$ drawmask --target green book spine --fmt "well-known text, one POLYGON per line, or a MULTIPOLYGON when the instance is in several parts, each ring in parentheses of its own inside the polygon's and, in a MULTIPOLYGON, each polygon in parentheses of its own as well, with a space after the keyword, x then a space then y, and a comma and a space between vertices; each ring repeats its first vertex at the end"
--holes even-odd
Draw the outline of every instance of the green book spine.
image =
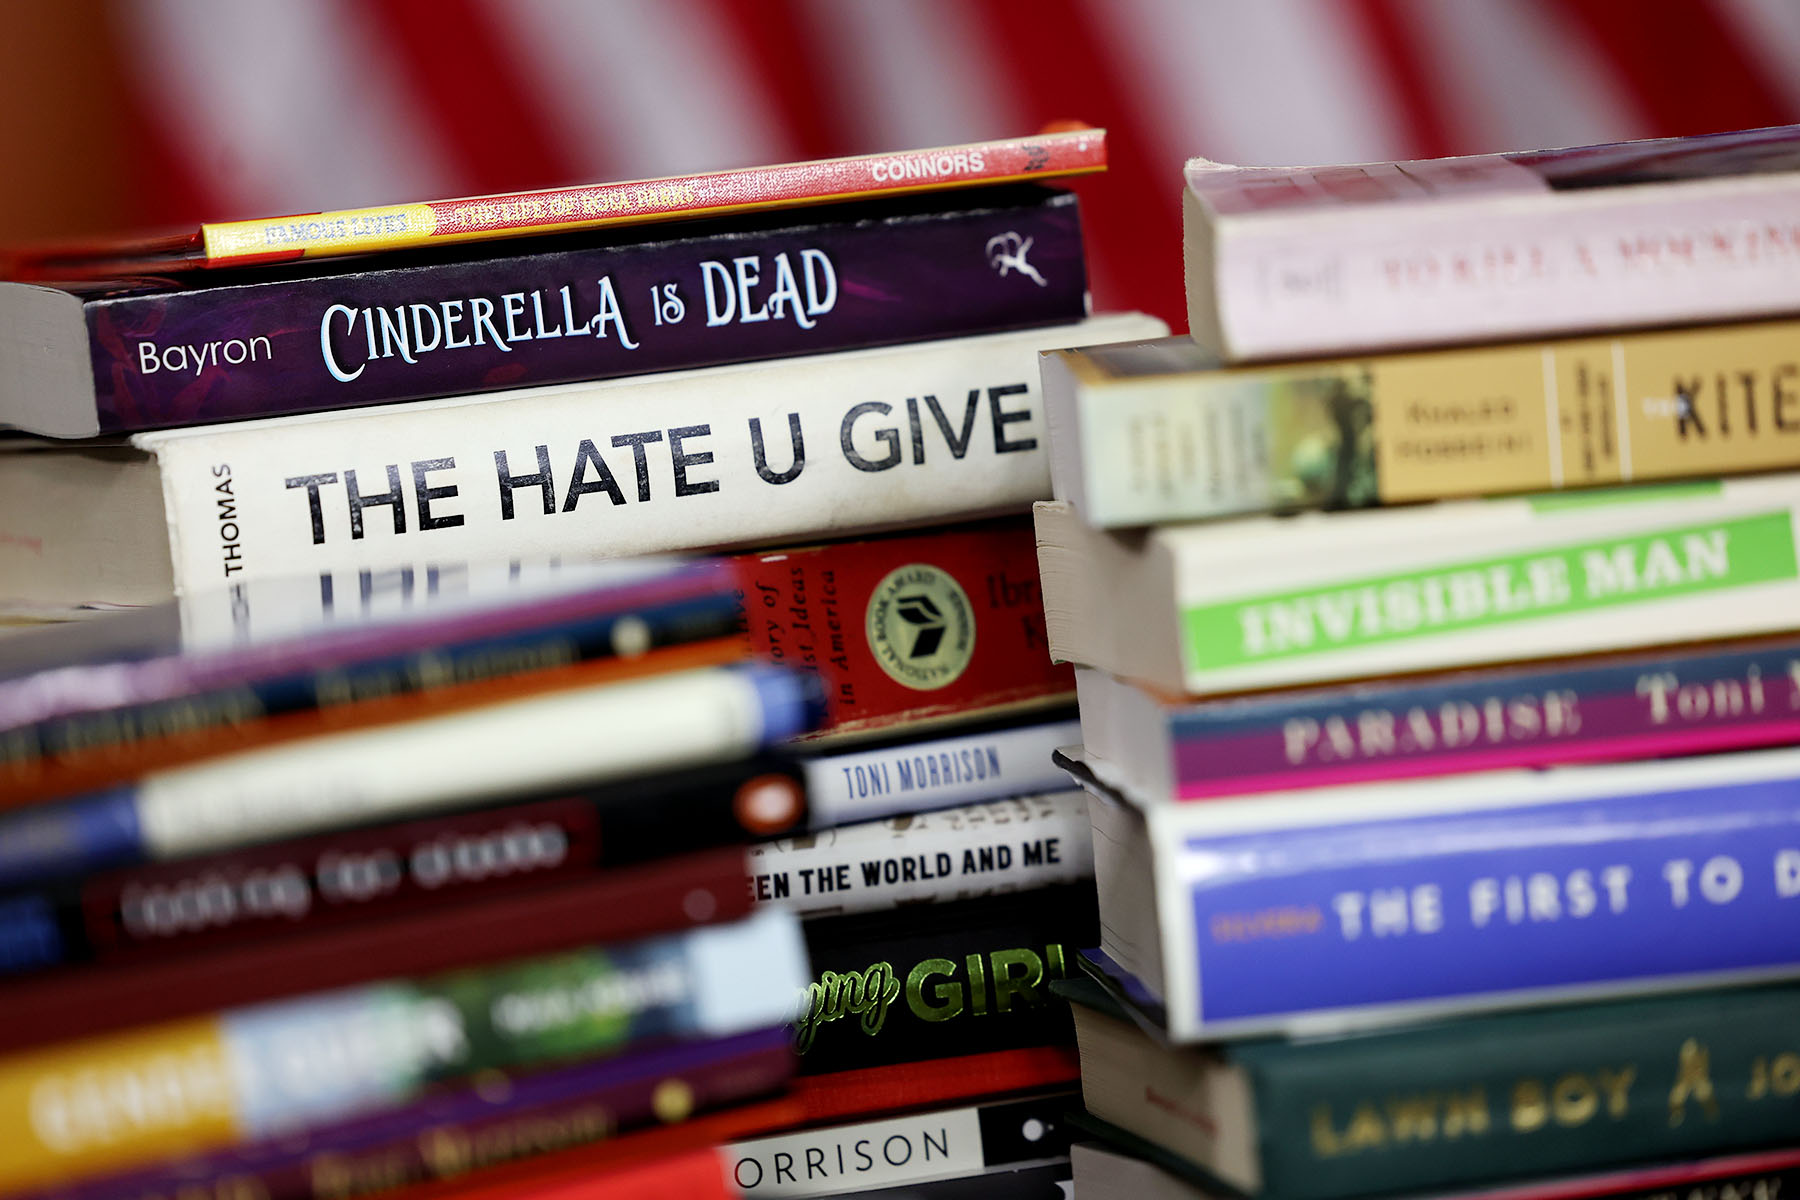
POLYGON ((1314 1200, 1557 1174, 1615 1164, 1690 1157, 1795 1140, 1800 1134, 1800 988, 1697 993, 1642 1001, 1532 1011, 1439 1024, 1392 1033, 1307 1041, 1242 1044, 1231 1055, 1252 1075, 1264 1171, 1264 1196, 1314 1200))

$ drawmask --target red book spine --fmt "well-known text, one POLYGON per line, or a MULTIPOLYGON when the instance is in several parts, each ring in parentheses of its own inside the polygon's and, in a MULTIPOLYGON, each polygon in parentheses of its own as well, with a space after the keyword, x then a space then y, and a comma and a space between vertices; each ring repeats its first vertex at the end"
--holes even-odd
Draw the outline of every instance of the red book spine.
POLYGON ((757 656, 817 673, 825 687, 827 716, 820 735, 878 730, 1062 700, 1073 695, 1073 668, 1050 662, 1032 526, 1027 518, 739 556, 738 560, 750 641, 757 656))
POLYGON ((710 1147, 701 1147, 611 1170, 538 1181, 526 1180, 505 1185, 473 1188, 456 1194, 470 1200, 667 1200, 677 1197, 687 1200, 739 1200, 740 1193, 728 1183, 725 1166, 718 1152, 710 1147))
POLYGON ((620 941, 745 915, 750 907, 742 849, 729 847, 618 870, 554 887, 467 905, 441 905, 418 913, 163 961, 71 969, 0 988, 0 1053, 253 1003, 275 997, 523 957, 584 944, 620 941))
POLYGON ((1080 1081, 1079 1058, 1074 1046, 1051 1045, 959 1056, 830 1073, 796 1079, 789 1091, 804 1108, 806 1123, 849 1120, 868 1115, 917 1108, 935 1108, 1000 1094, 1068 1085, 1080 1081))
MULTIPOLYGON (((675 1125, 663 1125, 493 1168, 471 1177, 416 1184, 407 1189, 407 1200, 516 1200, 520 1197, 557 1197, 576 1194, 561 1189, 608 1183, 631 1169, 654 1166, 699 1152, 714 1153, 715 1147, 800 1123, 801 1109, 784 1096, 692 1118, 675 1125)), ((683 1197, 685 1193, 670 1191, 666 1195, 683 1197)), ((599 1195, 613 1195, 603 1189, 599 1195)))

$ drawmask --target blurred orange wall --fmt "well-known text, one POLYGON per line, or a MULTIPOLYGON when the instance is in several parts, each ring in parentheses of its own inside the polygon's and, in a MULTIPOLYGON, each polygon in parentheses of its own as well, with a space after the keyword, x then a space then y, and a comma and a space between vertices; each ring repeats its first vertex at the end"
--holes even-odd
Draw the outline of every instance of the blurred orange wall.
POLYGON ((118 226, 133 209, 127 194, 126 138, 118 116, 127 109, 116 47, 108 29, 106 0, 14 0, 0 5, 0 241, 95 231, 118 226))

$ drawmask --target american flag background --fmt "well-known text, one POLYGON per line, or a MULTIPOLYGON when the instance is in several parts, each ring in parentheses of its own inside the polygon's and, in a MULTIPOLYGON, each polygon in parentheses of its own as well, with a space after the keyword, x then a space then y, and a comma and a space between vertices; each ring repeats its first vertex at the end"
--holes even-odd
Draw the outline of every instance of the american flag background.
POLYGON ((1356 161, 1545 147, 1800 121, 1800 0, 58 0, 15 0, 0 61, 0 130, 11 147, 0 233, 9 236, 227 219, 964 142, 1028 132, 1053 119, 1076 118, 1110 128, 1112 171, 1082 184, 1096 305, 1147 309, 1184 327, 1179 262, 1179 165, 1191 155, 1258 165, 1356 161))

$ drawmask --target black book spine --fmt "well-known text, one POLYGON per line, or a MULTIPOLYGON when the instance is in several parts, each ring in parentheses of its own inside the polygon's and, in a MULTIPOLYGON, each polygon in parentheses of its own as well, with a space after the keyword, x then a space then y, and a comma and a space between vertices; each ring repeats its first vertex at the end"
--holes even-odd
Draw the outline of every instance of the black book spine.
POLYGON ((793 1029, 804 1075, 1048 1044, 1074 1044, 1068 1007, 1050 994, 1047 984, 1072 972, 1077 951, 1098 941, 1097 902, 1091 881, 971 900, 809 921, 805 932, 814 973, 793 1029))

